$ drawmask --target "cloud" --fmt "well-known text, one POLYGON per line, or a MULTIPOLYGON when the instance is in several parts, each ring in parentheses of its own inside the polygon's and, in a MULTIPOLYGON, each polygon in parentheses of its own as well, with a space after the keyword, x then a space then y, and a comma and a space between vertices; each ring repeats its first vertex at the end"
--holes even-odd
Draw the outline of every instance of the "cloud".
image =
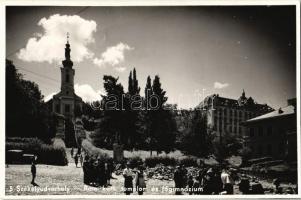
POLYGON ((80 84, 75 84, 74 90, 75 88, 75 93, 83 99, 83 101, 87 102, 91 102, 99 100, 101 100, 101 94, 103 94, 104 93, 100 91, 102 90, 95 91, 89 84, 85 84, 79 85, 80 84))
POLYGON ((46 102, 50 100, 51 98, 52 100, 53 95, 57 94, 58 93, 55 92, 51 93, 48 95, 44 97, 44 101, 46 102))
POLYGON ((125 51, 133 50, 134 49, 127 44, 120 42, 120 43, 114 46, 108 47, 105 52, 102 53, 100 58, 95 57, 93 60, 93 63, 98 66, 100 67, 104 67, 108 65, 115 67, 114 69, 117 71, 121 72, 125 70, 127 68, 123 67, 117 67, 118 64, 122 63, 125 59, 125 51))
POLYGON ((22 60, 29 62, 33 61, 38 62, 45 62, 52 63, 58 61, 64 60, 64 51, 66 40, 66 33, 70 32, 71 57, 74 62, 79 62, 86 58, 93 58, 93 53, 88 49, 87 45, 94 42, 93 34, 96 30, 97 25, 95 21, 91 20, 87 20, 77 15, 64 15, 56 14, 46 18, 42 18, 37 24, 43 28, 43 33, 34 33, 32 37, 28 39, 27 43, 25 48, 23 48, 18 52, 17 57, 22 60))
POLYGON ((215 82, 214 84, 214 88, 217 89, 223 89, 229 86, 230 84, 229 83, 225 83, 215 82))
POLYGON ((122 72, 126 70, 126 67, 115 67, 114 69, 119 72, 122 72))

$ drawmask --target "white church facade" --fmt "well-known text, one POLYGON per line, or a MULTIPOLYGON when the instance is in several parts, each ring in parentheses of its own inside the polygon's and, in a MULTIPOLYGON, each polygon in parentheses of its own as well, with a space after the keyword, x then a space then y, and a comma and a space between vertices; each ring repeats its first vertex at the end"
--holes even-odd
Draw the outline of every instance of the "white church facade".
POLYGON ((78 109, 82 110, 82 98, 76 95, 74 89, 74 81, 75 71, 73 68, 73 63, 70 56, 71 49, 70 48, 69 40, 67 38, 67 41, 65 49, 65 60, 62 61, 62 65, 64 65, 60 68, 61 72, 61 85, 60 92, 52 96, 54 97, 48 101, 48 104, 51 112, 62 115, 67 119, 74 120, 75 114, 75 110, 78 109))

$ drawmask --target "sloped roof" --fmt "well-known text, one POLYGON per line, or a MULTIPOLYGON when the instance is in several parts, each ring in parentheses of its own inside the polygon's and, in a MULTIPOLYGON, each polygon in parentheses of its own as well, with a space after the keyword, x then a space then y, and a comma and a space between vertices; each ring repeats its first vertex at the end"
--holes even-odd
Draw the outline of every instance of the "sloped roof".
POLYGON ((231 108, 236 108, 250 110, 255 110, 259 112, 264 113, 269 112, 274 110, 269 106, 266 104, 261 104, 254 102, 254 101, 251 97, 247 98, 246 97, 245 103, 239 102, 239 100, 237 100, 229 98, 222 97, 217 94, 213 94, 213 95, 208 96, 196 107, 198 108, 202 108, 212 103, 213 100, 215 106, 223 106, 231 108))
POLYGON ((273 118, 285 116, 291 115, 295 113, 294 108, 295 107, 291 105, 283 108, 280 108, 276 110, 266 114, 250 119, 245 122, 246 123, 262 120, 273 118))

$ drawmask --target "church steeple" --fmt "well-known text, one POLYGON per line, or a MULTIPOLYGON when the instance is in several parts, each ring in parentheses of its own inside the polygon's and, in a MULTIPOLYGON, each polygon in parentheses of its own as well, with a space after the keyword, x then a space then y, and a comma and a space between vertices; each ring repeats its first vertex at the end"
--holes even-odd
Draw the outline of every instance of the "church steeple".
POLYGON ((65 49, 65 59, 62 63, 64 67, 68 67, 72 68, 73 64, 73 61, 72 63, 70 53, 71 51, 69 41, 69 36, 70 36, 68 32, 67 33, 67 41, 65 49))

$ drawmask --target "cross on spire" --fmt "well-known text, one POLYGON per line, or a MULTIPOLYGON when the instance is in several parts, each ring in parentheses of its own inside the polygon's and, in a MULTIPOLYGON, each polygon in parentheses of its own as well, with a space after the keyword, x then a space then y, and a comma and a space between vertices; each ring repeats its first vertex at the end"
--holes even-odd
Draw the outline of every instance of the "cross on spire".
POLYGON ((65 58, 66 60, 70 60, 70 53, 71 49, 70 48, 69 39, 70 35, 68 31, 66 35, 67 35, 67 41, 65 51, 65 58))
POLYGON ((67 44, 69 44, 69 36, 70 36, 69 32, 67 32, 67 44))

